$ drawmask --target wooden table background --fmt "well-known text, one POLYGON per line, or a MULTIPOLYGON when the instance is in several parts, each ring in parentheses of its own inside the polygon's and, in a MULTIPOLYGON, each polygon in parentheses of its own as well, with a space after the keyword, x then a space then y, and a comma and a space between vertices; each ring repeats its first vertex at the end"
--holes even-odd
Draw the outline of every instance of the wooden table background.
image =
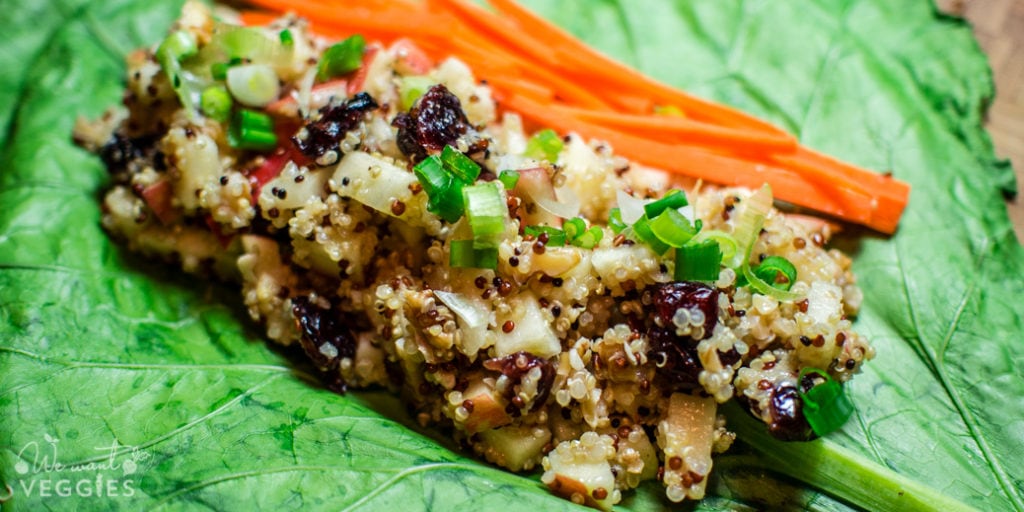
MULTIPOLYGON (((981 47, 989 57, 994 74, 996 89, 995 99, 988 113, 987 126, 992 136, 998 156, 1010 159, 1016 173, 1019 192, 1024 184, 1024 0, 937 0, 938 7, 947 12, 965 17, 972 25, 981 47)), ((1024 197, 1019 196, 1008 204, 1010 216, 1020 241, 1024 242, 1024 197)))

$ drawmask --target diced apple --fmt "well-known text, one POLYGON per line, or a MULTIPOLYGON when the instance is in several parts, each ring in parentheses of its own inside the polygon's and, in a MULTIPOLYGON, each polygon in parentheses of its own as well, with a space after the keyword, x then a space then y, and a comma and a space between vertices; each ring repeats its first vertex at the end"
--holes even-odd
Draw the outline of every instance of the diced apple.
POLYGON ((513 471, 519 471, 531 469, 541 460, 544 446, 551 440, 551 434, 548 429, 536 426, 509 426, 483 431, 478 434, 486 447, 483 453, 488 461, 513 471))
POLYGON ((666 495, 671 501, 678 502, 685 498, 696 499, 703 498, 708 475, 712 465, 711 454, 714 437, 714 427, 716 415, 716 403, 713 397, 699 397, 682 393, 676 393, 671 396, 666 418, 658 424, 658 441, 665 455, 665 465, 663 482, 667 487, 666 495))
POLYGON ((497 325, 501 325, 510 320, 516 327, 509 332, 498 332, 495 344, 496 357, 502 357, 523 351, 541 358, 549 358, 561 352, 561 345, 549 322, 544 316, 535 295, 531 292, 525 292, 510 300, 511 313, 496 318, 497 325))
POLYGON ((615 457, 614 441, 610 436, 587 432, 577 440, 562 442, 543 459, 545 471, 541 479, 553 492, 576 503, 604 510, 610 510, 621 498, 621 492, 615 488, 615 478, 609 461, 615 457))
POLYGON ((473 405, 466 409, 468 416, 463 423, 464 428, 469 434, 473 434, 510 424, 512 420, 505 411, 505 407, 495 398, 493 391, 484 381, 478 380, 470 385, 462 394, 466 401, 473 405))

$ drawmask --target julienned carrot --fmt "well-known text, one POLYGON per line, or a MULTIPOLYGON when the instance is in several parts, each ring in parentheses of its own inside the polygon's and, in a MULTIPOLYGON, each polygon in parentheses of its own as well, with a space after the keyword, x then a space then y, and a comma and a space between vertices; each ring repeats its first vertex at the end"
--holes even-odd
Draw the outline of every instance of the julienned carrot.
POLYGON ((528 27, 530 33, 556 51, 560 62, 574 66, 576 70, 583 71, 586 78, 592 79, 597 78, 595 85, 603 84, 648 92, 666 105, 673 104, 683 109, 688 116, 720 122, 725 125, 752 128, 781 135, 785 132, 771 124, 732 108, 702 99, 656 81, 590 47, 571 34, 512 0, 487 0, 491 5, 523 27, 528 27))
POLYGON ((359 33, 385 34, 414 37, 429 36, 442 37, 451 33, 445 27, 451 23, 449 18, 426 12, 411 12, 405 9, 368 9, 364 7, 350 7, 327 8, 318 2, 309 0, 250 0, 255 5, 283 12, 294 12, 322 26, 349 29, 359 33))
POLYGON ((888 233, 893 232, 900 213, 882 204, 874 204, 870 196, 858 190, 831 184, 816 184, 789 170, 729 157, 685 146, 661 143, 561 116, 544 105, 519 96, 506 99, 506 106, 538 124, 564 131, 574 131, 585 137, 607 141, 612 144, 617 152, 639 163, 730 186, 758 187, 766 182, 771 184, 777 199, 799 205, 812 205, 815 210, 849 220, 888 233))
POLYGON ((497 16, 492 12, 484 10, 482 7, 458 0, 427 0, 427 6, 436 5, 452 13, 470 27, 479 33, 487 35, 489 39, 503 42, 503 46, 510 46, 525 55, 549 67, 559 65, 554 59, 550 48, 539 42, 524 35, 521 28, 517 27, 508 20, 497 16))
POLYGON ((798 149, 798 143, 793 136, 782 136, 722 127, 682 117, 624 114, 616 112, 598 112, 575 107, 551 105, 551 108, 584 121, 666 142, 681 142, 689 144, 709 144, 725 148, 751 150, 762 152, 778 152, 793 153, 798 149))

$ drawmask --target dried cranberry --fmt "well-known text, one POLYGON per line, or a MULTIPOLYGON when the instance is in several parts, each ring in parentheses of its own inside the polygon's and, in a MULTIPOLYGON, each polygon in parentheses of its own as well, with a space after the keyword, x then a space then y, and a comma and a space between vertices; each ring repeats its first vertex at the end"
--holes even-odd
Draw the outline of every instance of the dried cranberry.
POLYGON ((144 157, 145 152, 145 148, 152 146, 155 138, 151 137, 130 138, 115 132, 110 139, 99 149, 99 156, 109 171, 113 174, 125 170, 130 162, 144 157))
POLYGON ((366 113, 378 108, 377 102, 367 93, 361 92, 343 103, 336 105, 329 105, 319 110, 319 117, 304 126, 306 134, 304 138, 296 136, 292 138, 295 145, 305 156, 315 160, 329 151, 339 149, 339 141, 344 138, 345 134, 358 126, 366 113))
POLYGON ((783 384, 775 387, 770 400, 769 411, 772 420, 768 427, 771 434, 778 439, 785 441, 804 441, 812 439, 814 435, 812 429, 802 414, 803 403, 797 388, 790 384, 783 384))
MULTIPOLYGON (((323 308, 310 301, 307 296, 292 297, 292 313, 296 320, 301 332, 300 344, 307 355, 320 371, 327 373, 337 370, 342 359, 355 357, 356 345, 354 336, 346 325, 341 314, 331 309, 323 308)), ((337 385, 343 390, 345 386, 341 383, 337 385)))
POLYGON ((439 84, 430 88, 419 100, 416 106, 411 109, 409 113, 402 113, 396 116, 392 123, 398 129, 397 144, 402 153, 415 162, 421 160, 431 153, 440 151, 447 145, 454 145, 458 138, 467 132, 471 127, 458 98, 443 85, 439 84))
POLYGON ((718 290, 699 283, 682 281, 649 286, 643 293, 645 303, 650 302, 654 309, 654 315, 647 317, 645 325, 649 348, 648 357, 658 364, 657 376, 662 386, 672 390, 685 390, 699 387, 699 375, 703 368, 698 356, 696 347, 700 340, 709 337, 717 322, 718 290), (673 320, 678 309, 697 310, 702 312, 704 317, 702 338, 698 339, 691 336, 681 336, 676 333, 676 326, 673 320))
POLYGON ((678 309, 699 310, 703 313, 704 317, 703 329, 704 333, 703 339, 711 336, 718 319, 718 290, 698 282, 678 281, 669 283, 653 285, 647 288, 644 293, 650 293, 655 312, 662 326, 673 328, 674 324, 672 320, 678 309))
POLYGON ((487 369, 499 372, 508 378, 509 382, 502 396, 506 401, 510 402, 510 406, 506 411, 513 416, 519 416, 522 412, 511 403, 516 396, 516 387, 521 386, 523 377, 534 368, 540 368, 541 375, 536 387, 537 391, 530 411, 534 411, 544 404, 549 396, 555 377, 555 369, 551 362, 524 351, 521 351, 504 357, 487 360, 482 365, 487 369))
POLYGON ((659 365, 656 374, 661 381, 663 386, 674 390, 693 389, 699 386, 699 375, 703 368, 699 360, 696 348, 697 344, 691 337, 680 337, 669 329, 653 326, 648 332, 649 357, 659 365))

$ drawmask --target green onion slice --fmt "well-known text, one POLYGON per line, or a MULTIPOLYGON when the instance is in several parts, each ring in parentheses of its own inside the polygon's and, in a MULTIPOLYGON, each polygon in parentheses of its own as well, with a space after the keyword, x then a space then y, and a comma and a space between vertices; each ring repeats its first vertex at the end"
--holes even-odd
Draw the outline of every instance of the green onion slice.
POLYGON ((363 55, 365 48, 365 39, 360 35, 356 34, 330 47, 324 52, 318 68, 317 79, 321 81, 355 71, 361 67, 363 55))
POLYGON ((493 247, 483 248, 476 248, 474 240, 453 240, 450 244, 449 266, 456 268, 473 268, 496 269, 497 265, 498 253, 497 248, 493 247))
POLYGON ((697 232, 699 228, 691 224, 689 220, 675 209, 666 208, 656 217, 649 221, 649 226, 651 231, 655 237, 668 246, 678 248, 686 244, 697 232))
POLYGON ((198 51, 198 46, 195 35, 185 30, 178 30, 170 34, 161 42, 156 51, 156 57, 190 119, 195 115, 195 99, 192 94, 197 92, 194 82, 194 77, 186 74, 182 66, 182 61, 195 55, 198 51))
POLYGON ((678 210, 676 209, 689 205, 685 195, 681 190, 673 189, 666 193, 662 198, 644 205, 644 210, 648 218, 653 219, 659 216, 667 209, 678 210))
POLYGON ((803 403, 803 414, 808 423, 817 435, 822 436, 839 429, 847 422, 852 415, 854 407, 848 396, 844 392, 841 384, 833 379, 825 372, 816 368, 807 367, 801 370, 798 379, 798 387, 803 403), (804 393, 800 384, 806 376, 811 374, 821 377, 826 380, 804 393))
POLYGON ((581 217, 574 217, 564 221, 562 228, 565 233, 567 239, 570 241, 574 240, 585 232, 587 228, 586 223, 581 217))
POLYGON ((612 229, 613 233, 617 235, 623 231, 628 225, 623 221, 620 208, 617 207, 610 209, 609 214, 608 226, 612 229))
POLYGON ((400 108, 407 111, 412 108, 417 100, 437 82, 425 76, 407 76, 400 79, 398 86, 400 102, 400 108))
POLYGON ((206 88, 202 93, 200 99, 200 107, 204 115, 218 122, 226 122, 230 117, 233 102, 231 97, 226 88, 222 86, 216 85, 206 88))
POLYGON ((533 158, 546 160, 551 163, 555 163, 564 146, 562 138, 552 129, 545 129, 535 133, 529 140, 524 155, 533 158))
POLYGON ((446 145, 441 153, 440 158, 446 170, 450 172, 461 182, 468 185, 475 182, 481 171, 480 166, 471 159, 450 145, 446 145))
POLYGON ((450 173, 445 170, 439 155, 432 155, 416 165, 413 170, 415 175, 428 196, 428 211, 439 216, 449 223, 453 223, 463 216, 465 208, 461 186, 450 173))
POLYGON ((499 173, 498 180, 502 182, 506 190, 510 190, 514 189, 520 178, 520 174, 515 171, 506 170, 499 173))
POLYGON ((718 243, 722 256, 722 260, 727 264, 733 260, 739 249, 737 240, 731 235, 722 231, 716 230, 702 230, 688 243, 693 244, 712 240, 718 243))
POLYGON ((279 32, 279 38, 280 42, 284 45, 294 45, 294 39, 293 35, 291 31, 286 29, 279 32))
POLYGON ((640 241, 649 245, 656 254, 662 255, 672 247, 661 240, 654 234, 650 225, 650 221, 645 215, 632 225, 633 232, 640 241))
POLYGON ((571 240, 572 245, 586 249, 592 249, 599 244, 603 237, 604 233, 602 229, 596 226, 593 226, 586 231, 580 234, 571 240))
POLYGON ((710 239, 699 242, 687 244, 680 248, 676 249, 674 279, 678 281, 718 281, 723 256, 717 241, 710 239))
POLYGON ((555 246, 560 246, 565 245, 567 239, 564 231, 560 229, 548 226, 540 225, 534 226, 525 226, 523 229, 525 235, 530 235, 539 239, 543 233, 547 235, 547 241, 544 245, 555 246))
POLYGON ((797 275, 797 271, 794 265, 790 261, 783 257, 779 256, 769 256, 763 260, 759 266, 754 270, 754 274, 777 289, 788 291, 796 281, 797 275))
POLYGON ((505 222, 507 218, 507 207, 497 186, 493 181, 476 185, 466 186, 462 189, 466 213, 473 235, 474 248, 496 247, 500 241, 501 237, 505 230, 505 222))
POLYGON ((277 143, 277 138, 274 129, 274 121, 270 116, 261 112, 245 109, 238 109, 232 119, 229 129, 228 138, 230 146, 242 149, 265 150, 275 149, 277 143))

